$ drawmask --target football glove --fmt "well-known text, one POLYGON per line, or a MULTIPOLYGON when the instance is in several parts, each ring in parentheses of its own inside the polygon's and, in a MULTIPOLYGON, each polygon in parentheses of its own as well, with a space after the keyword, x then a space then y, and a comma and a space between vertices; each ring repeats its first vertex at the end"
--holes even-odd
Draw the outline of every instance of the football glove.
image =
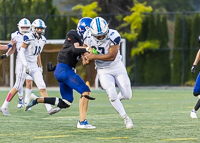
POLYGON ((7 56, 8 55, 4 54, 0 56, 0 59, 3 59, 7 57, 7 56))
POLYGON ((47 65, 47 71, 50 72, 54 71, 56 67, 56 65, 54 66, 52 66, 52 62, 48 62, 47 65))
POLYGON ((196 65, 193 65, 191 69, 191 73, 195 73, 196 69, 196 65))
POLYGON ((38 67, 41 73, 43 73, 43 67, 41 66, 42 67, 38 67))

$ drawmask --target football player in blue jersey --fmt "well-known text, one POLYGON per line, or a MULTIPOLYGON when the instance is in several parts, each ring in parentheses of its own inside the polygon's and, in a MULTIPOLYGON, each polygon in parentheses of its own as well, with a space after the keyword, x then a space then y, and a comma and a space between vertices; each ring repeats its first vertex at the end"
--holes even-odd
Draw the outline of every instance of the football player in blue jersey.
POLYGON ((88 17, 83 17, 85 18, 80 19, 78 24, 77 26, 77 30, 70 30, 67 34, 66 39, 62 48, 57 57, 57 61, 58 63, 55 68, 50 67, 49 69, 51 70, 55 70, 54 73, 55 78, 56 78, 59 83, 61 96, 62 96, 62 99, 57 97, 49 97, 39 98, 35 95, 31 93, 30 101, 26 108, 28 109, 38 103, 48 103, 56 106, 60 108, 69 108, 72 103, 74 99, 73 94, 73 89, 77 91, 77 92, 81 94, 81 97, 79 103, 79 110, 80 118, 77 124, 77 128, 88 129, 92 129, 96 128, 96 127, 89 124, 86 118, 88 105, 88 101, 89 99, 93 100, 94 98, 90 97, 90 91, 89 87, 88 87, 80 76, 74 72, 75 67, 78 61, 80 60, 83 53, 86 52, 86 47, 84 48, 82 47, 83 43, 83 34, 90 26, 92 19, 88 17))
POLYGON ((84 46, 88 46, 87 50, 92 50, 92 48, 96 50, 98 54, 95 54, 92 52, 85 56, 86 61, 95 60, 96 67, 99 80, 102 87, 106 92, 108 94, 109 100, 112 105, 124 120, 127 129, 130 129, 134 127, 134 126, 130 117, 126 114, 125 110, 121 101, 127 99, 127 100, 131 98, 132 97, 132 93, 130 81, 125 67, 121 60, 122 58, 119 51, 120 47, 121 36, 120 35, 117 31, 113 29, 109 29, 107 22, 102 18, 101 17, 97 17, 92 20, 90 29, 85 32, 84 37, 84 46), (120 91, 121 92, 117 93, 115 85, 117 84, 120 91))
MULTIPOLYGON (((31 27, 32 27, 32 31, 23 35, 23 41, 21 47, 19 51, 19 55, 20 63, 18 69, 19 67, 18 77, 17 75, 16 81, 13 88, 10 90, 3 104, 0 109, 1 112, 5 115, 11 115, 8 111, 8 106, 11 101, 16 94, 23 85, 26 78, 27 74, 31 76, 33 79, 36 85, 40 91, 40 95, 43 97, 48 97, 48 95, 46 89, 46 85, 43 79, 43 76, 41 71, 39 67, 41 66, 41 62, 38 62, 38 59, 40 59, 40 54, 46 42, 46 38, 43 36, 46 26, 44 22, 40 19, 35 19, 37 20, 34 20, 31 27)), ((52 108, 50 104, 45 104, 48 114, 52 115, 53 114, 60 111, 60 108, 52 108)))
MULTIPOLYGON (((197 76, 193 91, 193 95, 196 97, 200 98, 200 71, 198 75, 199 76, 197 76)), ((196 111, 197 113, 197 111, 200 107, 200 100, 199 98, 195 106, 191 111, 190 116, 192 118, 197 118, 196 111)), ((199 49, 196 56, 195 61, 194 59, 193 65, 191 69, 191 72, 194 73, 196 72, 196 67, 200 59, 200 49, 199 49)), ((200 44, 200 35, 198 38, 200 44)))

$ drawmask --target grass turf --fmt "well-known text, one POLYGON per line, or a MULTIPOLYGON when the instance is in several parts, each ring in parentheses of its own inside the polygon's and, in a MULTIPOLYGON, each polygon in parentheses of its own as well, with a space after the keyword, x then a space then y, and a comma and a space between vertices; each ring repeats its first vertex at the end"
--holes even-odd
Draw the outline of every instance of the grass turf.
MULTIPOLYGON (((33 110, 25 112, 24 109, 17 109, 17 94, 11 102, 9 106, 9 111, 13 116, 4 116, 1 112, 0 117, 0 142, 27 143, 27 142, 36 143, 65 143, 63 142, 76 143, 82 142, 89 143, 106 143, 104 142, 113 143, 142 143, 157 142, 161 143, 172 142, 200 142, 198 135, 199 135, 199 119, 191 119, 189 115, 191 110, 196 103, 198 99, 192 96, 192 90, 159 90, 155 89, 149 90, 133 89, 133 96, 130 100, 122 101, 127 113, 134 123, 134 129, 128 130, 126 129, 122 119, 116 112, 109 102, 106 93, 101 90, 93 90, 91 95, 97 99, 94 101, 89 101, 88 113, 87 118, 90 124, 95 125, 97 128, 93 130, 85 130, 76 128, 77 121, 79 117, 78 103, 80 96, 77 92, 74 92, 75 100, 70 108, 61 110, 62 111, 52 116, 48 115, 43 103, 39 104, 31 108, 33 110)), ((7 91, 0 91, 0 104, 2 104, 7 94, 7 91)), ((59 91, 48 91, 49 96, 55 96, 60 97, 59 91)), ((34 92, 38 95, 38 89, 34 92)))

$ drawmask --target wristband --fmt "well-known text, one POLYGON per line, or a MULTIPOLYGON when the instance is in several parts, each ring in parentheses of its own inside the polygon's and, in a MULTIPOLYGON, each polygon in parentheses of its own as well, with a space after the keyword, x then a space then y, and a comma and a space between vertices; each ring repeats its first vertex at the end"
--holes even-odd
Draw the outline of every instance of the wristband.
POLYGON ((12 45, 10 44, 7 45, 9 50, 9 48, 12 48, 12 45))
POLYGON ((89 47, 90 49, 89 45, 86 49, 86 51, 89 51, 89 47))
POLYGON ((93 48, 91 51, 93 54, 98 55, 98 51, 97 50, 93 48))

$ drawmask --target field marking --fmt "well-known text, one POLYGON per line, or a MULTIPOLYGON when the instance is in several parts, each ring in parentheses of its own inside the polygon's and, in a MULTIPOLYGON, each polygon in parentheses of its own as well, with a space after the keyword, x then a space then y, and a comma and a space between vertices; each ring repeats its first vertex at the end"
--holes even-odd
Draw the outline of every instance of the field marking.
POLYGON ((126 139, 131 137, 110 137, 108 138, 95 138, 99 140, 112 139, 126 139))
POLYGON ((102 132, 102 131, 106 132, 110 132, 124 130, 123 128, 118 129, 114 128, 112 129, 101 129, 89 130, 81 129, 83 130, 79 129, 72 131, 66 131, 62 132, 64 131, 60 132, 62 131, 58 132, 60 131, 54 132, 55 131, 49 132, 51 131, 47 132, 39 132, 35 133, 37 132, 30 133, 26 133, 20 134, 22 133, 18 134, 20 133, 12 134, 14 133, 10 134, 0 134, 0 137, 9 136, 23 136, 21 135, 25 136, 36 135, 40 133, 46 134, 50 134, 63 133, 67 134, 68 132, 68 134, 71 133, 77 133, 81 132, 79 133, 86 132, 102 132))
MULTIPOLYGON (((144 129, 149 128, 151 129, 164 128, 170 128, 172 126, 147 126, 143 127, 140 128, 144 129)), ((191 126, 197 126, 195 124, 193 125, 187 124, 189 125, 175 125, 172 127, 191 127, 189 126, 193 127, 191 126)))
POLYGON ((165 141, 178 141, 191 140, 198 140, 198 138, 175 138, 173 139, 162 139, 165 141))
MULTIPOLYGON (((63 116, 59 117, 46 117, 41 119, 62 119, 75 118, 80 117, 78 116, 63 116)), ((100 117, 109 116, 107 117, 113 116, 114 117, 118 115, 116 114, 108 114, 104 115, 92 115, 94 116, 86 115, 89 117, 100 117)))
POLYGON ((55 136, 38 136, 33 138, 37 139, 50 138, 57 138, 64 137, 68 137, 70 135, 57 135, 55 136))

